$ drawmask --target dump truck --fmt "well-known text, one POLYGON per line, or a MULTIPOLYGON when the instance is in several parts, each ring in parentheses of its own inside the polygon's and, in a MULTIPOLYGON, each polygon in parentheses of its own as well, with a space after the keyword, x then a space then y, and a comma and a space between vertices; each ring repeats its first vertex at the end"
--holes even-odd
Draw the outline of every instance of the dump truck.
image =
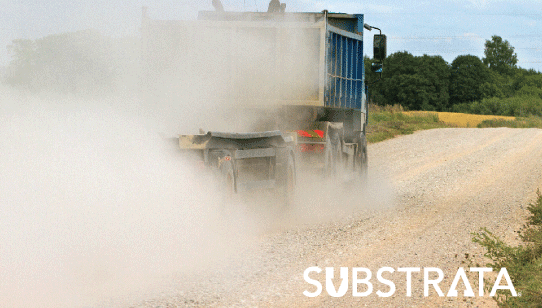
MULTIPOLYGON (((328 178, 339 177, 363 179, 367 171, 367 146, 366 135, 368 119, 364 66, 363 29, 373 29, 364 22, 364 14, 331 13, 327 11, 305 13, 200 11, 196 20, 155 20, 148 16, 147 9, 143 7, 142 36, 143 92, 147 100, 167 100, 172 104, 192 104, 204 106, 226 124, 221 131, 202 129, 197 133, 177 135, 174 140, 182 152, 191 153, 203 168, 214 170, 232 194, 257 188, 275 189, 285 196, 291 196, 295 190, 296 182, 301 170, 312 169, 328 178), (235 127, 242 121, 250 122, 251 126, 235 127)), ((385 35, 375 35, 374 53, 382 59, 385 55, 385 35)), ((205 116, 200 114, 185 114, 189 117, 205 116)))

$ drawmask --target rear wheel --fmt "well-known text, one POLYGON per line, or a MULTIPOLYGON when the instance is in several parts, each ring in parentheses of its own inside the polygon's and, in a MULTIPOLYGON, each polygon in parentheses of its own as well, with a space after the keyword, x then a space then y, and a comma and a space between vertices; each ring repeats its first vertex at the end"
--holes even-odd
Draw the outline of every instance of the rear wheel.
POLYGON ((224 161, 221 165, 221 171, 223 178, 224 182, 224 186, 226 190, 226 193, 227 197, 231 199, 236 192, 236 179, 234 170, 233 165, 231 161, 224 161))
POLYGON ((355 174, 359 175, 359 177, 365 184, 367 180, 368 167, 367 144, 365 134, 361 133, 358 139, 357 144, 358 149, 357 150, 354 159, 354 170, 355 174))
POLYGON ((333 140, 329 139, 325 146, 324 169, 324 176, 329 178, 330 177, 339 177, 342 173, 342 169, 344 165, 343 161, 343 157, 341 139, 337 138, 333 140))
POLYGON ((287 162, 285 167, 285 171, 284 180, 281 186, 283 200, 285 205, 292 205, 295 194, 296 178, 295 167, 295 163, 292 154, 288 154, 287 162))

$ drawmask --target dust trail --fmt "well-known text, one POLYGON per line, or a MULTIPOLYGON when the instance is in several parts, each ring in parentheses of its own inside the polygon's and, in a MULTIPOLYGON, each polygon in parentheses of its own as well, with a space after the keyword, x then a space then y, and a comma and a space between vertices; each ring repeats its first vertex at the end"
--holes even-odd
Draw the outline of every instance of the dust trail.
POLYGON ((1 98, 0 151, 0 267, 0 295, 3 307, 76 307, 95 304, 105 300, 152 293, 151 285, 158 286, 173 274, 215 264, 244 243, 249 229, 240 215, 237 224, 219 223, 221 199, 217 185, 211 177, 203 177, 177 155, 169 152, 150 121, 122 108, 128 101, 95 101, 59 96, 44 98, 3 89, 1 98))
POLYGON ((392 185, 378 166, 370 166, 369 173, 365 183, 354 175, 348 174, 342 177, 325 179, 318 170, 303 170, 298 174, 295 204, 282 223, 287 227, 309 227, 316 224, 345 221, 345 219, 361 219, 374 212, 388 209, 395 206, 395 198, 392 185))
MULTIPOLYGON (((33 95, 4 88, 0 90, 0 305, 4 307, 57 307, 120 306, 150 298, 169 290, 176 293, 184 286, 197 289, 197 283, 185 278, 219 269, 225 272, 220 284, 243 285, 243 278, 227 272, 229 265, 243 262, 242 251, 258 246, 258 236, 280 224, 289 227, 323 222, 349 215, 374 204, 389 204, 387 186, 378 181, 369 183, 367 191, 381 191, 381 195, 370 197, 356 187, 343 187, 340 181, 323 182, 320 178, 300 177, 298 193, 293 206, 287 209, 276 205, 272 192, 225 202, 215 177, 196 168, 167 146, 160 136, 197 133, 197 128, 238 132, 276 129, 267 123, 272 116, 269 110, 283 103, 290 104, 299 99, 315 100, 318 96, 317 80, 318 46, 318 30, 308 29, 295 32, 279 44, 285 56, 269 61, 276 44, 275 36, 249 31, 237 31, 234 44, 229 43, 228 30, 199 23, 172 30, 170 38, 162 28, 153 37, 163 40, 164 44, 146 54, 138 54, 118 68, 123 74, 116 85, 125 93, 112 93, 107 97, 90 86, 85 94, 102 97, 98 99, 48 93, 33 95), (141 62, 149 67, 138 67, 141 62)), ((81 78, 78 72, 63 72, 65 80, 81 78)), ((57 80, 49 80, 46 69, 41 77, 54 84, 57 80)), ((90 81, 100 80, 100 75, 89 76, 90 81)), ((106 56, 108 64, 116 62, 106 56)))

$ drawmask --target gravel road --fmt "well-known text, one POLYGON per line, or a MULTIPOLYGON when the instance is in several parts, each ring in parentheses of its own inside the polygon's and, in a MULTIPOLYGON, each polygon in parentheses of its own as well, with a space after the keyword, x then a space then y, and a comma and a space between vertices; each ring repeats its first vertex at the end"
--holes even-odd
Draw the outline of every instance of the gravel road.
MULTIPOLYGON (((537 188, 542 188, 542 129, 457 129, 453 128, 422 131, 369 146, 370 182, 365 192, 358 194, 335 188, 328 182, 306 188, 312 183, 301 182, 302 193, 298 205, 287 214, 268 222, 262 217, 265 213, 253 216, 260 228, 247 241, 247 245, 241 245, 218 261, 197 271, 180 273, 162 295, 130 307, 364 307, 437 307, 497 307, 489 297, 466 298, 462 296, 464 288, 459 284, 459 297, 438 297, 433 288, 427 298, 423 293, 423 277, 421 273, 412 273, 412 297, 406 296, 405 273, 385 273, 385 277, 395 283, 397 289, 393 296, 384 299, 376 295, 377 289, 386 292, 390 289, 375 279, 377 269, 384 267, 417 267, 421 268, 436 267, 442 269, 445 275, 441 288, 446 294, 459 267, 468 267, 478 262, 483 263, 483 250, 471 241, 471 233, 485 227, 511 242, 517 242, 517 231, 523 223, 526 214, 525 205, 534 199, 537 188), (332 298, 326 293, 324 270, 321 274, 312 273, 311 277, 324 284, 322 295, 312 298, 304 297, 303 290, 312 292, 316 289, 302 278, 304 270, 310 266, 335 267, 335 277, 339 275, 339 267, 362 267, 372 269, 374 290, 368 297, 353 297, 351 282, 345 297, 332 298)), ((478 277, 470 275, 469 279, 477 295, 478 277)))

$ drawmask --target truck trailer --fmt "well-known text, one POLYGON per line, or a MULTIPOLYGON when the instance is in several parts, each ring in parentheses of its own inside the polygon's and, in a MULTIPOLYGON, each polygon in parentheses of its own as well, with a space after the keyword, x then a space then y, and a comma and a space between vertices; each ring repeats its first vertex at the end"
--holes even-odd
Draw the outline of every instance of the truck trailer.
MULTIPOLYGON (((327 11, 312 13, 199 11, 197 21, 152 20, 143 7, 142 36, 143 91, 146 100, 169 100, 173 104, 203 104, 233 125, 221 131, 201 131, 196 134, 179 134, 175 141, 181 151, 193 154, 205 168, 215 170, 232 194, 256 188, 275 189, 288 198, 293 194, 297 177, 302 169, 313 169, 327 177, 365 180, 367 169, 367 145, 366 136, 368 117, 364 68, 363 29, 371 29, 364 21, 364 14, 331 13, 327 11), (251 125, 240 131, 234 126, 245 119, 252 119, 251 125), (176 97, 189 97, 189 101, 177 101, 176 97)), ((382 55, 382 50, 376 48, 385 42, 375 47, 375 54, 382 55)), ((380 34, 379 42, 386 37, 380 34)))

